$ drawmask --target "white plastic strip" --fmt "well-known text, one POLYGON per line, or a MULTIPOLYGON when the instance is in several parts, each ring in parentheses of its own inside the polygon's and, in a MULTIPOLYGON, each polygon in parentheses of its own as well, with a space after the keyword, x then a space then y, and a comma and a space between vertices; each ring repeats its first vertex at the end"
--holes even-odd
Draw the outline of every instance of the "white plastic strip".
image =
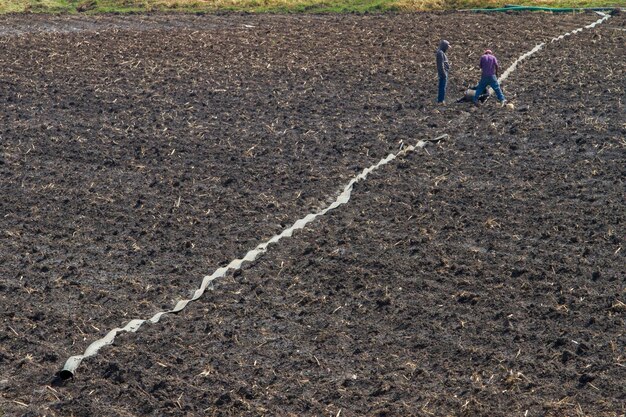
MULTIPOLYGON (((82 355, 73 356, 69 358, 60 374, 61 378, 66 379, 72 377, 76 369, 83 359, 95 355, 102 347, 112 344, 117 334, 121 332, 136 332, 146 321, 157 323, 163 315, 180 312, 187 304, 200 298, 213 281, 224 276, 230 270, 240 269, 244 262, 251 262, 266 251, 269 245, 277 242, 285 237, 291 237, 295 230, 302 229, 310 222, 349 201, 355 183, 366 179, 368 174, 382 166, 387 164, 398 157, 425 146, 429 141, 420 140, 416 145, 410 145, 395 154, 391 154, 363 171, 349 181, 335 201, 321 211, 309 214, 298 220, 294 224, 247 253, 243 258, 234 260, 224 267, 218 269, 212 274, 204 277, 200 286, 189 299, 179 301, 172 310, 157 313, 148 320, 137 319, 129 321, 124 327, 113 329, 104 337, 91 343, 82 355)), ((438 141, 448 137, 448 135, 442 135, 430 141, 438 141)))
MULTIPOLYGON (((516 69, 518 64, 525 59, 542 49, 546 44, 542 43, 536 46, 530 51, 522 55, 498 78, 498 82, 501 83, 507 79, 510 74, 516 69)), ((568 36, 575 34, 584 30, 593 28, 598 25, 610 18, 611 15, 600 12, 595 12, 603 17, 589 25, 576 29, 572 31, 551 39, 551 43, 561 40, 568 36)))
POLYGON ((508 78, 509 74, 516 70, 518 64, 522 61, 540 50, 544 47, 545 43, 541 43, 534 47, 533 49, 519 57, 516 61, 514 61, 512 65, 507 68, 503 74, 499 77, 498 82, 501 83, 508 78))

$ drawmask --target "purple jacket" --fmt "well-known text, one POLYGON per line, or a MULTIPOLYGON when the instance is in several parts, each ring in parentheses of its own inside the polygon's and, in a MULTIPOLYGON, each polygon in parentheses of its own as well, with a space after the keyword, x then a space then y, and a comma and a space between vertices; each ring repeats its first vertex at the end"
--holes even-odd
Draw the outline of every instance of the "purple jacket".
POLYGON ((480 67, 482 71, 482 76, 492 76, 496 75, 497 70, 498 66, 498 62, 495 56, 491 54, 483 54, 480 59, 480 67))

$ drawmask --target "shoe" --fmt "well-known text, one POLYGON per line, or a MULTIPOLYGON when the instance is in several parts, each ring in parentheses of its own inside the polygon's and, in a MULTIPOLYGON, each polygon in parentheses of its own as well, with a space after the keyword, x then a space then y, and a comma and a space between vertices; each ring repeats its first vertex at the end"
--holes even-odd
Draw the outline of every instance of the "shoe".
POLYGON ((444 101, 439 101, 441 102, 436 103, 441 106, 445 106, 446 104, 446 102, 444 101))
POLYGON ((473 101, 473 105, 476 107, 480 107, 482 105, 477 101, 473 101))
POLYGON ((507 100, 504 100, 500 102, 500 103, 502 107, 506 106, 507 102, 507 100))

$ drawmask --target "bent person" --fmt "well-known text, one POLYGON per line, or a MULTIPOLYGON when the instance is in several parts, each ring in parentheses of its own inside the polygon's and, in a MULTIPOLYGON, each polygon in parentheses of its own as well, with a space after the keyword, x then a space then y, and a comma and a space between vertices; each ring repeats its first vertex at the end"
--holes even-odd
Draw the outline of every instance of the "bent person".
POLYGON ((506 100, 502 92, 497 78, 499 65, 497 59, 491 50, 487 49, 481 57, 480 60, 479 65, 481 69, 481 78, 479 83, 476 88, 476 92, 473 99, 473 104, 478 105, 478 99, 487 87, 490 86, 494 91, 499 102, 504 105, 506 100))

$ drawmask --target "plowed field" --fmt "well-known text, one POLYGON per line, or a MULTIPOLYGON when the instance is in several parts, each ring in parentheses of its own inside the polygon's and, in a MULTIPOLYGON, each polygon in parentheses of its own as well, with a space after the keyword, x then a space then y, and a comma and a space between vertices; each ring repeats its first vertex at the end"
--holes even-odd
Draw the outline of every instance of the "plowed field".
POLYGON ((551 43, 553 38, 599 20, 598 14, 478 14, 446 13, 393 15, 149 15, 85 17, 19 16, 0 17, 0 415, 15 416, 623 416, 626 412, 626 92, 626 17, 619 13, 599 25, 551 43), (262 256, 220 279, 200 299, 135 333, 123 333, 78 367, 72 379, 57 376, 67 359, 131 319, 147 319, 190 297, 204 278, 301 219, 328 206, 355 175, 405 146, 444 134, 449 137, 391 161, 357 183, 349 201, 269 248, 262 256), (492 98, 479 108, 454 101, 479 80, 478 59, 484 49, 492 49, 504 69, 543 41, 546 47, 522 62, 501 86, 514 109, 502 108, 492 98), (435 50, 441 38, 450 40, 451 76, 446 107, 436 107, 435 50))

